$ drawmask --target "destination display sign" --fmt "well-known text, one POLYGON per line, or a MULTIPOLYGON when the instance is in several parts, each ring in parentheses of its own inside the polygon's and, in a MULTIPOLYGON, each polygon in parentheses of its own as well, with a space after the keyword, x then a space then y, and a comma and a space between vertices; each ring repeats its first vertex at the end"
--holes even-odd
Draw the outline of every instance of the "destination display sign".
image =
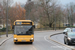
POLYGON ((32 25, 32 22, 16 22, 15 25, 32 25))

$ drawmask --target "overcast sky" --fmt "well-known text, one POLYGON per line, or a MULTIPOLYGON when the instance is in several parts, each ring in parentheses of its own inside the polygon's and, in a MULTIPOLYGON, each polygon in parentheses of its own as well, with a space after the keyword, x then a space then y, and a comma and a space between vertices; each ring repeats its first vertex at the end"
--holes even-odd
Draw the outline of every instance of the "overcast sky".
MULTIPOLYGON (((69 2, 74 2, 75 4, 75 0, 57 0, 61 3, 59 4, 65 5, 71 3, 69 2)), ((14 4, 16 2, 21 2, 19 3, 25 4, 27 0, 14 0, 14 4)))
POLYGON ((13 0, 15 4, 15 2, 18 2, 24 4, 28 1, 26 0, 13 0))

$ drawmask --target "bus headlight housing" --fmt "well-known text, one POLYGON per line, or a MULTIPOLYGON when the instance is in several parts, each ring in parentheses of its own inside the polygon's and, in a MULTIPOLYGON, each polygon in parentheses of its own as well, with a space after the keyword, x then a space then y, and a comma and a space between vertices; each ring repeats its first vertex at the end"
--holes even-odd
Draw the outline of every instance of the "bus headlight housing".
POLYGON ((32 40, 34 40, 34 38, 29 39, 32 40))
POLYGON ((17 40, 17 38, 14 38, 14 40, 17 40))

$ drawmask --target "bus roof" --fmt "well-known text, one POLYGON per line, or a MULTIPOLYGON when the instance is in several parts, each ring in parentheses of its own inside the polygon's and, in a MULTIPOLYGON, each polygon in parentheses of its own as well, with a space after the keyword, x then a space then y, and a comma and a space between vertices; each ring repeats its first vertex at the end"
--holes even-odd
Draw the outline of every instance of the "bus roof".
POLYGON ((17 20, 14 22, 20 22, 18 21, 22 22, 20 21, 25 22, 33 22, 30 20, 17 20))
POLYGON ((30 20, 16 20, 14 23, 15 26, 15 22, 32 22, 32 25, 34 25, 34 22, 30 20))

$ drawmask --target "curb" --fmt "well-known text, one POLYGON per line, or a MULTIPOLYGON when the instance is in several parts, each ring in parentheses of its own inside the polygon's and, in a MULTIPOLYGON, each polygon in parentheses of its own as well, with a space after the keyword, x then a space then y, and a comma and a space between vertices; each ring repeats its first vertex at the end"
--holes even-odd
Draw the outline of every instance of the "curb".
POLYGON ((52 41, 64 46, 73 50, 75 50, 75 48, 69 46, 56 41, 50 38, 51 37, 55 35, 61 34, 63 33, 58 33, 50 35, 49 39, 52 40, 52 41))
POLYGON ((12 36, 4 40, 0 43, 0 46, 9 39, 13 37, 12 36))

